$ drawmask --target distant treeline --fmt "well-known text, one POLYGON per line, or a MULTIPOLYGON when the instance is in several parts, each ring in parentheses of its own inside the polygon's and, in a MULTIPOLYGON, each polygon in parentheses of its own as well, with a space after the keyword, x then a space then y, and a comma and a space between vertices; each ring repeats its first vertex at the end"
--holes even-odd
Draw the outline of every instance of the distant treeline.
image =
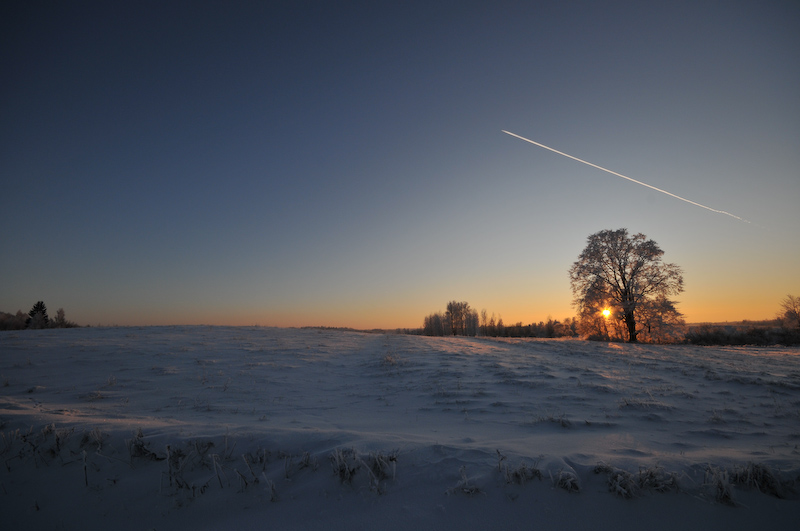
MULTIPOLYGON (((601 335, 586 323, 586 317, 566 318, 562 321, 551 319, 526 325, 521 322, 506 326, 501 317, 489 316, 486 310, 481 311, 480 315, 465 302, 451 301, 444 312, 433 313, 426 316, 421 329, 398 329, 397 333, 440 336, 530 337, 541 338, 578 337, 585 339, 607 341, 623 341, 623 334, 612 333, 621 325, 619 319, 591 316, 595 321, 599 320, 604 329, 601 335)), ((663 333, 661 339, 652 342, 685 343, 699 345, 800 345, 800 297, 789 295, 782 301, 776 319, 763 321, 745 321, 733 323, 708 323, 689 325, 676 330, 667 340, 663 333)), ((646 329, 641 332, 641 336, 646 342, 650 335, 646 329)))
POLYGON ((420 330, 408 332, 431 336, 459 336, 514 337, 540 337, 545 338, 568 337, 577 337, 578 324, 576 320, 568 317, 561 321, 550 319, 546 322, 542 321, 538 323, 526 324, 519 322, 509 325, 504 324, 502 317, 489 316, 487 310, 482 310, 480 315, 466 302, 451 301, 447 305, 445 312, 432 313, 424 318, 423 326, 420 330))
POLYGON ((20 309, 14 314, 4 312, 0 312, 0 330, 44 329, 49 328, 70 328, 79 327, 79 325, 66 319, 63 308, 58 308, 55 319, 51 319, 48 315, 46 306, 43 301, 38 301, 26 315, 20 309))
MULTIPOLYGON (((476 333, 472 336, 495 337, 518 337, 523 338, 527 337, 542 338, 578 337, 577 326, 577 320, 567 316, 563 321, 555 320, 551 318, 546 322, 542 321, 538 323, 524 324, 521 321, 513 324, 505 325, 501 317, 493 324, 479 325, 476 333)), ((443 332, 451 331, 446 328, 423 328, 416 329, 398 329, 397 333, 438 336, 451 335, 460 335, 443 332), (430 333, 437 330, 441 333, 430 333)))
POLYGON ((787 295, 781 302, 776 319, 764 321, 744 321, 732 323, 708 323, 689 325, 685 338, 686 343, 704 345, 800 345, 800 296, 787 295))
POLYGON ((685 338, 686 343, 700 345, 755 345, 759 346, 776 345, 800 345, 800 328, 788 326, 786 322, 780 319, 769 321, 763 321, 753 322, 745 321, 734 323, 708 323, 689 325, 685 338))
POLYGON ((573 318, 567 317, 562 321, 556 320, 549 318, 547 322, 542 321, 525 325, 521 322, 505 326, 500 318, 495 326, 482 327, 482 335, 492 337, 532 337, 545 338, 578 337, 577 326, 577 320, 573 318))

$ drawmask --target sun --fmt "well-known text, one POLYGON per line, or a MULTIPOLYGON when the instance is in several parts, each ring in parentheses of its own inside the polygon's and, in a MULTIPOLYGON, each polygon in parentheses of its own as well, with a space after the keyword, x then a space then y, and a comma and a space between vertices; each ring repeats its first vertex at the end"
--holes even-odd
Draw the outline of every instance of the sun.
POLYGON ((610 316, 611 312, 610 310, 606 308, 601 312, 604 317, 604 318, 608 318, 610 316))

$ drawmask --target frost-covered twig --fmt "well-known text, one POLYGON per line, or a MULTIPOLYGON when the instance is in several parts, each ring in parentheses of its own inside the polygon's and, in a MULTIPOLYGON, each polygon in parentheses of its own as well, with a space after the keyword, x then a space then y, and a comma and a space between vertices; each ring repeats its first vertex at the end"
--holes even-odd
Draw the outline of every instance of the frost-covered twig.
POLYGON ((454 487, 447 490, 446 494, 450 494, 460 492, 471 496, 473 495, 482 493, 481 489, 477 486, 471 483, 466 472, 466 468, 463 464, 459 470, 461 476, 461 480, 454 487))
POLYGON ((268 479, 263 471, 262 475, 265 481, 265 487, 268 491, 270 495, 270 502, 278 502, 278 497, 277 490, 273 481, 268 479))
POLYGON ((722 469, 713 467, 709 465, 706 469, 705 474, 704 485, 712 487, 714 496, 717 501, 726 505, 736 506, 737 504, 734 498, 734 492, 733 485, 729 480, 728 472, 722 469))

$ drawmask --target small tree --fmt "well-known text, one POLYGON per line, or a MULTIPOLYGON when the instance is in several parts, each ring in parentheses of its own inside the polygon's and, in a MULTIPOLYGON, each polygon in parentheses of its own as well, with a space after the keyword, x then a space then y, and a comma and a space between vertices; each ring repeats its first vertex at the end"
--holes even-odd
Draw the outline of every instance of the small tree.
POLYGON ((50 323, 45 304, 43 301, 38 301, 29 312, 29 316, 26 322, 26 328, 37 329, 48 328, 50 323))
POLYGON ((65 313, 62 307, 57 310, 56 317, 54 321, 54 326, 58 328, 62 328, 66 326, 66 322, 65 313))
MULTIPOLYGON (((591 321, 591 328, 609 327, 600 318, 614 319, 623 322, 628 342, 637 342, 640 332, 649 337, 643 338, 651 340, 654 323, 658 330, 663 330, 665 326, 682 322, 681 317, 667 296, 683 292, 683 281, 681 269, 676 264, 666 264, 661 261, 663 252, 653 240, 649 240, 641 233, 631 236, 625 228, 614 231, 605 230, 589 236, 587 245, 569 271, 571 286, 581 321, 591 321)), ((609 336, 610 329, 604 336, 609 336)))
POLYGON ((493 312, 487 324, 487 330, 486 335, 494 337, 498 336, 497 335, 497 328, 496 324, 495 315, 493 312))
POLYGON ((800 297, 789 295, 781 301, 781 309, 779 315, 779 319, 785 328, 800 328, 800 297))
POLYGON ((59 308, 55 319, 51 321, 51 326, 55 328, 73 328, 78 327, 78 324, 72 321, 66 319, 65 314, 63 308, 59 308))

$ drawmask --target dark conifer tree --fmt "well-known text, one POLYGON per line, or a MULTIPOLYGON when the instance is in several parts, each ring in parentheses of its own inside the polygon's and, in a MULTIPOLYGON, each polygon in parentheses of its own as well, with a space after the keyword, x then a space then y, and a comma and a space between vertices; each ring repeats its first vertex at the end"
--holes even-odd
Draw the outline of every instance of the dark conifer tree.
POLYGON ((47 314, 47 310, 44 301, 38 301, 29 312, 29 316, 26 322, 26 328, 47 328, 49 325, 49 318, 47 314))

